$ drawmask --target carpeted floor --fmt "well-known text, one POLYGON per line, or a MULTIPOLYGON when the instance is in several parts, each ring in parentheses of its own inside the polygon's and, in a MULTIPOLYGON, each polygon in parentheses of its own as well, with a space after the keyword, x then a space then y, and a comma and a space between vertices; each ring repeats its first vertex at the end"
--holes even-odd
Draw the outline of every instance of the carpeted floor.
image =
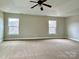
POLYGON ((32 41, 34 40, 30 41, 32 40, 28 41, 7 41, 3 42, 0 46, 0 59, 79 59, 79 43, 74 42, 69 40, 61 39, 53 39, 49 40, 38 40, 34 41, 36 40, 32 41))

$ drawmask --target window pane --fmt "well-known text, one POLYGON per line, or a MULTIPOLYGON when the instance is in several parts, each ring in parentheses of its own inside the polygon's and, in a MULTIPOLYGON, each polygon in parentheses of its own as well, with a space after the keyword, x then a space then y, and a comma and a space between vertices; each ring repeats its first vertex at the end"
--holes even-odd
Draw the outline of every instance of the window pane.
POLYGON ((56 28, 49 28, 49 34, 56 34, 56 28))
POLYGON ((19 30, 18 27, 9 27, 9 33, 10 35, 13 34, 11 35, 19 34, 19 30))
POLYGON ((56 21, 54 20, 49 20, 49 27, 56 27, 56 21))
POLYGON ((19 19, 17 18, 9 18, 8 22, 8 26, 19 26, 19 19))
POLYGON ((19 34, 19 19, 17 18, 9 18, 8 21, 8 26, 9 30, 8 34, 13 35, 19 34))

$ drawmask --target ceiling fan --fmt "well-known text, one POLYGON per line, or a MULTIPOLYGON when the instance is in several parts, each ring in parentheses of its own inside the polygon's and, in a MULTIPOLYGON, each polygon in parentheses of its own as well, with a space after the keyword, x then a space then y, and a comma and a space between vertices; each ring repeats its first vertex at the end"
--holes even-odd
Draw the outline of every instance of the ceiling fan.
POLYGON ((43 9, 42 5, 46 6, 50 8, 53 6, 50 5, 43 2, 46 2, 48 0, 38 0, 37 2, 35 1, 31 1, 29 2, 35 3, 37 4, 31 7, 32 8, 33 8, 39 5, 42 12, 43 10, 43 9))

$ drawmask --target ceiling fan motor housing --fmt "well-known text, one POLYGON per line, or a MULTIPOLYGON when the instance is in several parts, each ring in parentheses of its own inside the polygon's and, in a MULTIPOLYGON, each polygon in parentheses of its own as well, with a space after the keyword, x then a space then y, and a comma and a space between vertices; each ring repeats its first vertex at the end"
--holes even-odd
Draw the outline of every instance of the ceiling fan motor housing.
POLYGON ((42 1, 38 1, 39 6, 40 5, 44 3, 42 1))

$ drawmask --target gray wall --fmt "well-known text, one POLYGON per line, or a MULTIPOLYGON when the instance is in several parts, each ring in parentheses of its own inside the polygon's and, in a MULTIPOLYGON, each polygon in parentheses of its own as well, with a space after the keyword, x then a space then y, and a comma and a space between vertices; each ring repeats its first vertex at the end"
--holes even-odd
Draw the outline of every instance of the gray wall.
POLYGON ((65 32, 64 34, 65 30, 65 22, 64 18, 60 17, 56 18, 54 17, 40 16, 24 15, 20 14, 12 14, 6 13, 4 14, 5 22, 5 39, 8 40, 6 39, 17 38, 28 38, 39 37, 43 37, 56 38, 65 38, 65 32), (11 17, 16 17, 17 19, 17 16, 20 20, 20 28, 19 26, 20 30, 20 34, 18 35, 8 35, 8 25, 7 27, 8 23, 8 18, 11 17), (48 20, 52 20, 50 19, 56 19, 57 23, 57 31, 56 29, 57 33, 58 34, 49 35, 48 32, 48 20))
POLYGON ((0 42, 4 41, 3 40, 3 34, 4 30, 3 19, 3 12, 0 11, 0 42))
POLYGON ((67 23, 66 21, 67 25, 67 28, 68 38, 71 39, 78 41, 79 41, 79 16, 73 16, 66 19, 67 23))

